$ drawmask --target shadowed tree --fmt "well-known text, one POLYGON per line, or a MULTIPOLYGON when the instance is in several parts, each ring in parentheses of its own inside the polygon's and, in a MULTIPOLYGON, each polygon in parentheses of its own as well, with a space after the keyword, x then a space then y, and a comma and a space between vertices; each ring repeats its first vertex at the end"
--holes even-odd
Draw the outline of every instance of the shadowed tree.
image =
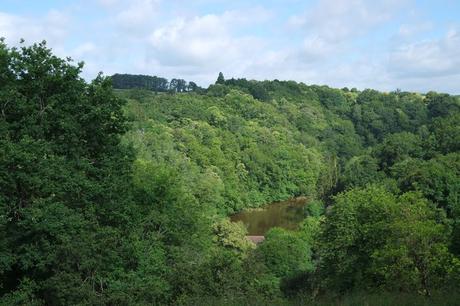
POLYGON ((223 84, 225 83, 225 79, 223 73, 221 72, 220 71, 217 79, 215 83, 216 84, 223 84))

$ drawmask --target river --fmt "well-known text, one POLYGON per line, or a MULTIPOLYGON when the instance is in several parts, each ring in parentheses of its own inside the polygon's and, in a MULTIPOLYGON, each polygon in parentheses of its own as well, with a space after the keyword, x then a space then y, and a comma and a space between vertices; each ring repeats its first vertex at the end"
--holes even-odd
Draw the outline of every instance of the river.
POLYGON ((261 208, 246 210, 230 216, 230 220, 234 222, 241 221, 247 228, 249 236, 263 236, 270 228, 277 227, 293 230, 297 228, 299 224, 307 215, 306 209, 307 199, 303 197, 299 197, 285 201, 277 202, 272 203, 261 208))

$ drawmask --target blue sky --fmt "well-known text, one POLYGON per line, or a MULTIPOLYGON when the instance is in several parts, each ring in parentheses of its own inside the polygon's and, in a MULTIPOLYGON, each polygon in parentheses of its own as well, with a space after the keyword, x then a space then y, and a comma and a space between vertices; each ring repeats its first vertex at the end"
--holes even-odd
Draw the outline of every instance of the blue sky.
POLYGON ((194 1, 176 0, 80 0, 70 1, 2 0, 0 4, 0 36, 5 37, 8 44, 15 46, 22 37, 29 43, 45 39, 57 54, 85 62, 84 77, 91 80, 100 70, 106 74, 121 73, 138 73, 183 78, 206 86, 215 80, 219 71, 223 72, 226 78, 239 77, 262 80, 267 79, 294 80, 310 84, 324 84, 335 87, 373 88, 385 91, 398 89, 425 92, 431 90, 460 94, 460 0, 385 0, 381 1, 355 0, 267 0, 263 1, 247 0, 198 0, 194 1))

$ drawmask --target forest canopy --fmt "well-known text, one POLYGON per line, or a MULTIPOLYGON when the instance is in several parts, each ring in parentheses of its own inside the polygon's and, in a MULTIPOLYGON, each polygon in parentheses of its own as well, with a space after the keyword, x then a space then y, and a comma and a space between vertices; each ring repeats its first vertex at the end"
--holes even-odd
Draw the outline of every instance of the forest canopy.
POLYGON ((101 74, 89 83, 80 76, 84 64, 56 57, 44 42, 29 46, 11 47, 0 41, 0 304, 9 305, 289 305, 294 304, 331 305, 381 304, 454 305, 460 297, 460 98, 442 93, 381 92, 374 90, 338 89, 289 81, 258 81, 242 79, 226 79, 221 72, 215 83, 204 89, 180 79, 167 80, 161 77, 118 74, 108 78, 101 74), (297 196, 309 198, 309 212, 296 232, 274 227, 257 247, 247 239, 245 226, 228 220, 229 214, 297 196))
POLYGON ((115 74, 111 76, 113 88, 118 89, 129 89, 133 88, 144 89, 156 92, 177 92, 196 91, 200 91, 204 89, 200 87, 195 83, 193 82, 187 82, 182 79, 178 79, 174 78, 169 81, 165 78, 154 76, 142 75, 120 74, 115 74))

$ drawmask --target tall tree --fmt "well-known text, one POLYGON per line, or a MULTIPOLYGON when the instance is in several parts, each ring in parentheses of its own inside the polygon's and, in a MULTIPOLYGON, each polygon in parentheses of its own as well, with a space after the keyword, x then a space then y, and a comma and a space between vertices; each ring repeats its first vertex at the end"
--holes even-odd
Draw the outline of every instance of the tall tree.
POLYGON ((356 188, 337 196, 333 208, 324 223, 319 241, 320 269, 329 290, 344 291, 367 288, 385 288, 393 290, 412 292, 418 290, 429 294, 430 290, 442 285, 444 279, 449 273, 449 262, 456 261, 448 251, 449 226, 442 211, 437 209, 418 193, 406 193, 399 197, 376 185, 363 188, 356 188))
POLYGON ((88 85, 79 75, 83 66, 54 56, 44 42, 27 47, 9 48, 0 41, 0 68, 1 72, 0 97, 1 116, 0 121, 0 244, 0 293, 3 297, 2 304, 33 304, 38 301, 50 305, 75 304, 84 301, 90 304, 100 304, 108 301, 107 290, 116 272, 123 270, 128 262, 125 252, 129 249, 123 238, 129 231, 137 218, 130 196, 130 178, 132 155, 130 149, 120 144, 120 136, 127 127, 122 111, 123 101, 113 95, 110 79, 99 76, 88 85))
POLYGON ((215 83, 216 84, 223 84, 225 83, 225 79, 223 73, 221 72, 220 71, 217 79, 215 83))

